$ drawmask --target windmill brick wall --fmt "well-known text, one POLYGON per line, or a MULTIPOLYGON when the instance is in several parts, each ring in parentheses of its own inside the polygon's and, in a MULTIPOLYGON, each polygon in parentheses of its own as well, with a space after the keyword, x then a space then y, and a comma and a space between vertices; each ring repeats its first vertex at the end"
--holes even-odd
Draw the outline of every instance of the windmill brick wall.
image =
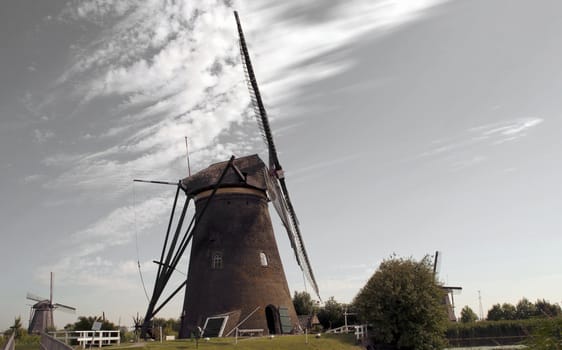
MULTIPOLYGON (((298 323, 274 235, 268 208, 268 201, 265 191, 266 187, 264 177, 265 165, 256 155, 236 159, 234 163, 235 168, 229 170, 220 188, 210 202, 206 213, 197 225, 193 238, 182 318, 180 337, 189 337, 192 331, 199 326, 203 328, 206 318, 229 313, 230 317, 224 333, 228 333, 232 328, 258 307, 257 311, 239 327, 245 329, 263 329, 265 334, 272 333, 277 334, 282 333, 279 309, 284 307, 293 325, 298 323)), ((196 211, 200 211, 209 199, 209 189, 216 181, 220 172, 224 169, 225 163, 218 163, 182 181, 187 193, 196 197, 196 211)))

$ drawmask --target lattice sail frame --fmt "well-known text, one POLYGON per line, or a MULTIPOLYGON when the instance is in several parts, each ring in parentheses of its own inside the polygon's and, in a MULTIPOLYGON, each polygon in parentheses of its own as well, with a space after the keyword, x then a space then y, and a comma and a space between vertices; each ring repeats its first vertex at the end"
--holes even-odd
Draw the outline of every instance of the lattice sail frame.
POLYGON ((268 193, 285 227, 298 264, 320 300, 319 291, 303 241, 295 211, 292 205, 286 185, 282 168, 279 161, 267 115, 261 96, 245 40, 238 14, 236 11, 234 13, 237 25, 240 45, 241 57, 251 101, 262 136, 268 148, 269 164, 269 170, 266 179, 268 179, 268 193))

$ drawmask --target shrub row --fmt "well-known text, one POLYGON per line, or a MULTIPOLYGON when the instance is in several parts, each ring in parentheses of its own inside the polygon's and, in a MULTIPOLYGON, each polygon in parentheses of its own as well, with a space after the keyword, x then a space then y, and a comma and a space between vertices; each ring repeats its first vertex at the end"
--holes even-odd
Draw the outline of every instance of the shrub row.
POLYGON ((540 318, 520 320, 486 321, 467 323, 456 323, 450 324, 446 332, 446 336, 448 341, 451 346, 461 346, 465 347, 472 346, 483 346, 506 345, 519 344, 526 341, 541 328, 544 328, 545 324, 551 326, 551 328, 559 330, 562 326, 562 318, 559 317, 551 319, 540 318))

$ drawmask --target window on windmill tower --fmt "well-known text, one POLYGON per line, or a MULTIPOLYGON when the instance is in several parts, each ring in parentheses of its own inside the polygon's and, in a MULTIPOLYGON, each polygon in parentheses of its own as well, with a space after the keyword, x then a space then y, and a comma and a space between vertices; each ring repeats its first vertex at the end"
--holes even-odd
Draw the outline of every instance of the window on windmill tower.
POLYGON ((223 265, 223 261, 222 254, 220 253, 215 253, 212 258, 212 269, 222 269, 223 265))
POLYGON ((268 263, 266 254, 264 252, 260 252, 260 260, 261 266, 266 267, 268 266, 268 263))

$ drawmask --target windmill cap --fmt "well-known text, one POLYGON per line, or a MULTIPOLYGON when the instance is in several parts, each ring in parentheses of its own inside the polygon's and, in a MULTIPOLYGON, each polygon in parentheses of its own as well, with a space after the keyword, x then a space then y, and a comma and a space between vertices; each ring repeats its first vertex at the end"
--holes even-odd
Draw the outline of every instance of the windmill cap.
MULTIPOLYGON (((265 163, 261 160, 257 154, 247 156, 234 159, 233 166, 228 169, 220 185, 220 188, 233 187, 238 187, 254 189, 265 192, 267 187, 266 184, 265 174, 267 170, 265 163)), ((213 189, 219 180, 221 175, 229 161, 225 161, 213 164, 189 177, 183 179, 181 182, 186 194, 194 196, 202 192, 213 189)))

